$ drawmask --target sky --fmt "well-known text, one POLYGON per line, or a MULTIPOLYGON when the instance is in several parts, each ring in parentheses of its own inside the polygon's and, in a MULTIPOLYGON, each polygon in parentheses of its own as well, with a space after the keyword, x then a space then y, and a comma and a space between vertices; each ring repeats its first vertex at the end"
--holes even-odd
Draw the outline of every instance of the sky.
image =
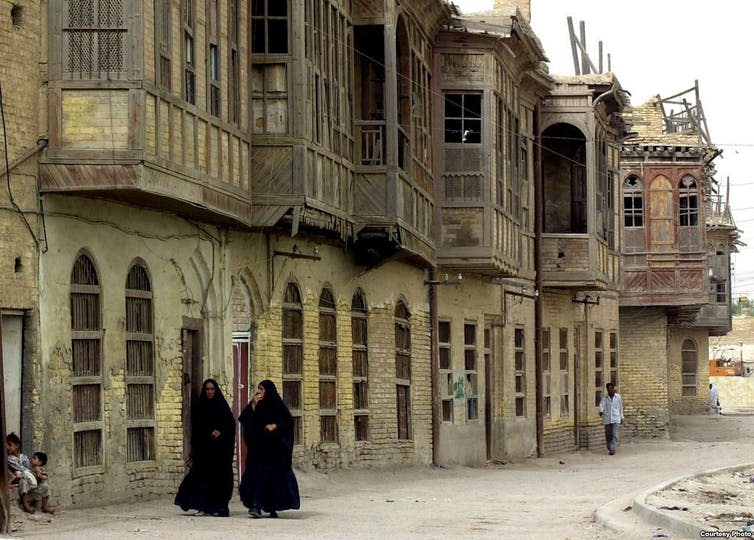
MULTIPOLYGON (((599 40, 603 42, 603 55, 610 53, 612 70, 626 90, 630 92, 632 105, 643 104, 653 95, 670 96, 692 87, 695 80, 699 80, 700 96, 712 141, 724 153, 714 161, 721 192, 725 194, 725 184, 730 178, 730 202, 736 224, 743 232, 740 239, 749 247, 739 247, 739 253, 733 256, 733 299, 743 295, 754 298, 754 141, 754 108, 745 104, 751 100, 749 93, 754 76, 750 53, 754 50, 754 30, 751 25, 754 14, 754 5, 740 0, 719 0, 709 3, 699 3, 686 0, 625 0, 621 2, 600 0, 531 0, 532 16, 531 25, 542 43, 553 74, 574 75, 574 70, 566 17, 572 16, 577 33, 580 20, 585 22, 588 52, 596 65, 599 40)), ((492 0, 453 0, 464 14, 492 9, 492 0)))

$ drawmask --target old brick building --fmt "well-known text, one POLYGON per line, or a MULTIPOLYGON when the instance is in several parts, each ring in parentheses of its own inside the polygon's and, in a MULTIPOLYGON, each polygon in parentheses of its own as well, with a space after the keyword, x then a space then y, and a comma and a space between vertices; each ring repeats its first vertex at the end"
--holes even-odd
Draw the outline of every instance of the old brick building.
MULTIPOLYGON (((699 351, 707 334, 724 330, 725 311, 698 311, 707 300, 706 284, 690 298, 695 310, 678 309, 677 290, 640 314, 641 325, 623 323, 634 316, 619 257, 622 192, 616 186, 647 164, 619 165, 625 95, 613 74, 556 77, 547 73, 543 48, 529 26, 529 1, 498 1, 492 13, 466 18, 442 0, 143 0, 52 0, 46 4, 30 2, 1 17, 0 54, 19 51, 14 70, 0 66, 11 171, 2 222, 3 347, 17 352, 5 358, 6 375, 13 372, 7 418, 25 440, 25 450, 48 450, 58 504, 86 504, 172 493, 185 471, 192 399, 204 377, 217 378, 237 415, 261 378, 274 379, 295 418, 296 466, 323 468, 401 464, 476 464, 601 443, 596 405, 606 381, 617 379, 640 425, 648 410, 659 406, 667 419, 670 390, 691 387, 674 381, 645 394, 636 384, 646 368, 631 344, 646 334, 657 352, 681 360, 691 337, 699 351), (665 342, 668 314, 687 317, 696 327, 674 327, 665 342)), ((732 230, 721 220, 712 250, 731 252, 732 230)), ((677 401, 694 407, 704 399, 701 374, 694 384, 699 393, 677 401)), ((720 295, 726 261, 719 256, 715 295, 720 295)), ((694 271, 704 272, 704 255, 693 249, 694 271)), ((664 372, 666 382, 689 375, 680 369, 664 372)), ((704 150, 692 165, 704 173, 704 150)), ((703 245, 703 226, 693 240, 703 245)))
POLYGON ((623 146, 621 160, 621 180, 623 203, 620 313, 622 362, 621 369, 622 388, 631 432, 651 436, 667 433, 670 414, 704 412, 708 404, 708 356, 709 336, 725 334, 730 328, 730 253, 735 250, 738 234, 727 206, 721 204, 717 195, 713 160, 721 153, 710 140, 697 85, 670 98, 655 98, 633 109, 626 117, 635 134, 623 146))

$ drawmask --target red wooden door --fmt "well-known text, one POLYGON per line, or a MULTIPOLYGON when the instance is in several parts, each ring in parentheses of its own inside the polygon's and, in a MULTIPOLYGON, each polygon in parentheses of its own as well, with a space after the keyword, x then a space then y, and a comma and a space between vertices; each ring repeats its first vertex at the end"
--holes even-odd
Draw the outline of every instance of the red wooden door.
MULTIPOLYGON (((248 403, 249 401, 249 340, 234 340, 233 345, 234 381, 233 406, 233 414, 237 418, 248 403)), ((243 474, 247 450, 242 435, 240 425, 236 437, 236 454, 239 470, 239 477, 243 474)))

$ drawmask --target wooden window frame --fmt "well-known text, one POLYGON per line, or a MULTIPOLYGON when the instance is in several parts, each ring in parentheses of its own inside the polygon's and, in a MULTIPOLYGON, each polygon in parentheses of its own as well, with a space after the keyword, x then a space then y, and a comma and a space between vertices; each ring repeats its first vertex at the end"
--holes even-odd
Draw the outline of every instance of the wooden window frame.
POLYGON ((221 88, 222 68, 220 35, 221 31, 220 14, 220 0, 206 0, 206 73, 207 95, 207 110, 212 117, 220 118, 222 103, 221 88))
POLYGON ((155 77, 157 85, 169 91, 172 89, 172 17, 171 0, 154 0, 155 49, 155 77))
POLYGON ((695 341, 691 339, 686 339, 682 342, 681 351, 681 396, 685 398, 688 397, 696 397, 698 394, 698 347, 695 341))
POLYGON ((699 194, 698 185, 696 179, 690 175, 686 175, 681 180, 679 184, 679 227, 698 227, 700 219, 699 200, 699 194))
POLYGON ((464 370, 465 384, 466 422, 478 422, 479 418, 478 364, 478 325, 476 321, 464 321, 464 370))
POLYGON ((291 413, 294 424, 294 445, 303 444, 303 420, 304 398, 304 342, 303 338, 305 318, 299 287, 294 283, 289 281, 285 290, 282 309, 282 323, 283 369, 282 376, 283 388, 281 394, 291 413), (288 334, 289 330, 286 326, 286 321, 290 318, 287 316, 296 314, 300 317, 300 335, 288 334), (299 370, 287 370, 286 351, 297 351, 300 361, 299 370), (294 407, 290 400, 286 395, 286 386, 292 386, 296 389, 296 393, 299 400, 298 407, 294 407))
POLYGON ((551 339, 550 328, 542 328, 541 332, 542 354, 543 389, 543 412, 545 417, 549 418, 552 416, 551 375, 551 339))
POLYGON ((411 389, 411 365, 412 361, 410 313, 404 301, 399 301, 396 307, 394 316, 395 342, 396 421, 396 435, 398 440, 412 440, 411 389), (400 366, 401 362, 406 362, 407 371, 402 373, 400 366), (405 421, 401 421, 402 413, 405 421))
POLYGON ((521 327, 514 327, 514 391, 515 417, 527 417, 527 412, 526 401, 527 395, 526 342, 525 328, 521 327))
POLYGON ((252 35, 251 48, 252 55, 286 55, 290 54, 291 46, 291 9, 290 2, 285 2, 286 8, 285 15, 269 15, 269 2, 277 0, 251 0, 251 31, 252 35), (286 35, 286 44, 285 51, 271 51, 269 39, 270 31, 270 23, 285 21, 286 35), (255 26, 260 23, 263 27, 264 41, 264 45, 262 50, 257 49, 253 37, 256 32, 255 26), (260 1, 263 5, 263 14, 259 15, 254 13, 254 4, 260 1))
POLYGON ((452 354, 452 324, 450 320, 438 320, 438 358, 441 410, 441 421, 447 423, 453 423, 454 419, 453 369, 452 354))
POLYGON ((569 350, 568 345, 569 341, 568 328, 559 328, 559 349, 560 393, 560 416, 569 416, 570 412, 570 389, 569 366, 569 350))
POLYGON ((368 313, 366 301, 363 292, 359 289, 353 295, 351 310, 352 334, 352 360, 361 355, 365 365, 359 368, 354 360, 353 367, 353 390, 354 412, 354 435, 357 442, 370 440, 369 418, 370 414, 369 405, 369 370, 368 313), (362 403, 358 396, 365 398, 366 403, 362 403))
POLYGON ((596 329, 594 332, 594 370, 595 376, 594 380, 595 396, 595 406, 599 406, 603 393, 603 389, 605 385, 604 374, 604 332, 600 329, 596 329))
POLYGON ((319 340, 318 344, 319 356, 319 404, 320 426, 320 443, 338 443, 337 416, 338 401, 337 384, 337 312, 334 294, 331 289, 324 287, 320 294, 319 307, 319 340), (330 387, 332 391, 332 402, 328 404, 327 399, 331 396, 323 390, 330 387))
POLYGON ((126 400, 126 438, 127 444, 126 459, 128 463, 156 461, 156 429, 154 319, 153 294, 147 268, 143 262, 135 262, 130 268, 126 278, 125 301, 126 308, 125 319, 126 324, 125 341, 126 348, 125 355, 126 360, 125 373, 126 400), (136 374, 131 373, 132 361, 138 360, 130 357, 136 343, 147 344, 149 357, 147 364, 140 366, 149 368, 136 374), (136 388, 151 387, 147 393, 152 396, 150 402, 132 403, 132 393, 137 394, 136 388), (138 267, 144 274, 140 277, 132 274, 138 267), (147 309, 139 310, 140 304, 147 309), (137 285, 136 289, 128 285, 137 285))
POLYGON ((609 353, 610 357, 609 362, 610 376, 610 380, 617 388, 619 384, 618 377, 619 358, 618 353, 618 336, 617 331, 614 330, 609 332, 609 353))
POLYGON ((625 228, 643 228, 645 223, 644 214, 644 191, 643 182, 636 175, 631 175, 624 181, 623 188, 623 220, 625 228))
POLYGON ((196 19, 195 0, 181 0, 181 13, 182 27, 181 38, 182 68, 182 87, 183 99, 190 104, 196 105, 196 97, 197 93, 196 80, 196 42, 194 30, 196 19))
POLYGON ((102 344, 104 333, 102 318, 102 298, 97 269, 92 258, 85 252, 78 256, 71 272, 70 295, 72 355, 72 401, 73 421, 73 452, 72 463, 74 470, 84 475, 90 472, 104 472, 104 395, 103 390, 104 352, 102 344), (88 358, 84 359, 91 369, 92 353, 97 364, 94 370, 89 370, 81 374, 76 375, 77 351, 87 352, 88 358), (97 439, 94 449, 88 447, 90 435, 97 439), (80 421, 76 420, 77 411, 81 411, 87 418, 80 421), (91 346, 82 349, 76 346, 78 342, 87 343, 91 346), (92 398, 97 401, 94 408, 87 411, 88 406, 92 405, 92 398), (87 392, 87 388, 94 388, 94 392, 87 392), (92 299, 91 303, 84 299, 92 299))
POLYGON ((241 94, 240 79, 241 75, 240 64, 239 43, 240 27, 239 6, 240 0, 228 0, 228 68, 229 83, 228 86, 228 121, 234 124, 240 125, 241 113, 241 103, 240 98, 241 94))
POLYGON ((452 144, 469 145, 482 145, 484 142, 483 132, 484 126, 484 97, 483 93, 476 91, 451 91, 444 93, 443 98, 444 109, 443 110, 443 143, 446 145, 452 144), (471 111, 466 104, 467 98, 472 96, 479 99, 479 116, 473 116, 471 111), (449 102, 458 107, 460 114, 456 115, 449 114, 448 108, 449 102), (460 122, 460 130, 448 129, 449 122, 460 122), (469 128, 472 126, 478 126, 479 140, 469 136, 476 132, 469 128), (448 139, 448 133, 455 133, 460 132, 460 140, 448 139), (456 96, 460 97, 460 101, 453 101, 450 96, 456 96))
MULTIPOLYGON (((131 15, 130 3, 126 0, 92 0, 93 10, 90 17, 85 14, 80 14, 81 20, 72 20, 70 0, 62 0, 62 41, 62 56, 61 67, 64 79, 88 80, 97 79, 127 79, 133 62, 133 48, 130 43, 132 34, 129 22, 131 15), (118 42, 121 56, 119 70, 101 69, 102 54, 113 50, 112 37, 118 42), (120 1, 120 9, 121 21, 117 24, 100 23, 100 15, 105 3, 120 1), (90 69, 73 70, 71 64, 75 55, 85 58, 87 48, 91 50, 89 65, 90 69), (111 37, 103 40, 106 35, 111 37)), ((105 19, 109 12, 105 11, 105 19)))

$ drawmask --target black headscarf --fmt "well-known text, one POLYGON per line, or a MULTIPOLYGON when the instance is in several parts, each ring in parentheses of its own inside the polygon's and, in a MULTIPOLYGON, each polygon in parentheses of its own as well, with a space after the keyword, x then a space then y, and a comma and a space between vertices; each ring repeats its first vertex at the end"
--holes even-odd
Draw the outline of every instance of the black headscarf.
POLYGON ((216 380, 210 378, 204 381, 195 411, 192 428, 192 453, 206 446, 211 441, 210 434, 217 429, 221 434, 217 442, 221 443, 223 456, 229 456, 232 461, 235 437, 235 421, 231 410, 216 380), (215 388, 215 395, 211 400, 207 395, 205 389, 210 382, 215 388))

